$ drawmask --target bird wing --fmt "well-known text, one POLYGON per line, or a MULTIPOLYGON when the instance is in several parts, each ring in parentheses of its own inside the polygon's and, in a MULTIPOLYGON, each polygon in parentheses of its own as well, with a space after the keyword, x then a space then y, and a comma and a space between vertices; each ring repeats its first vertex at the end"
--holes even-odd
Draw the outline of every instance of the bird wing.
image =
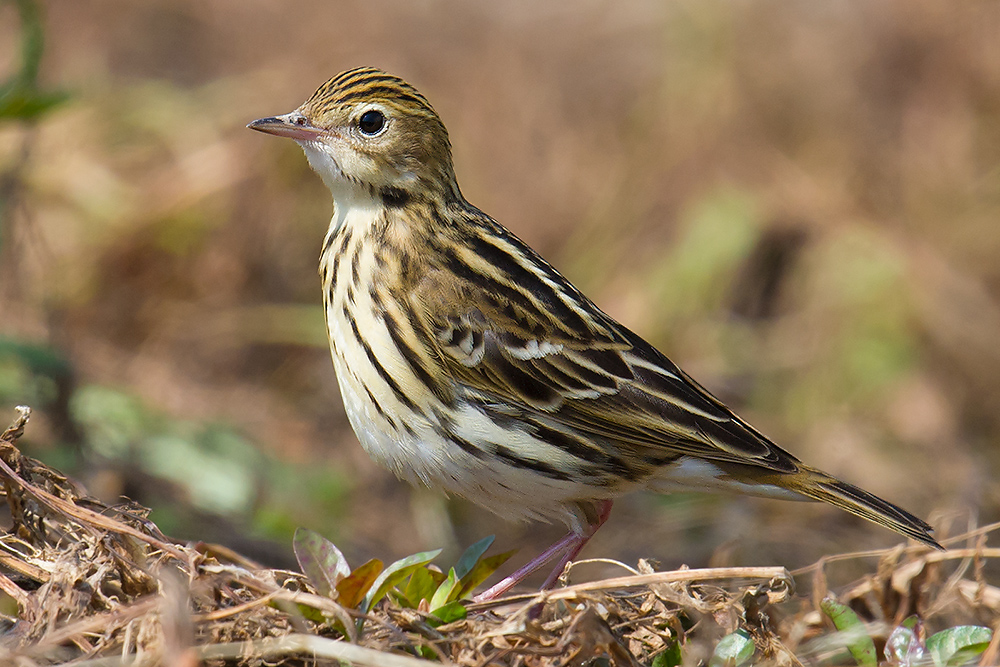
POLYGON ((761 467, 778 472, 796 472, 798 461, 748 425, 657 350, 604 313, 535 252, 498 225, 446 254, 439 270, 428 270, 411 294, 411 307, 447 373, 465 395, 497 414, 532 423, 545 423, 587 437, 591 442, 610 443, 645 460, 666 462, 682 456, 761 467))

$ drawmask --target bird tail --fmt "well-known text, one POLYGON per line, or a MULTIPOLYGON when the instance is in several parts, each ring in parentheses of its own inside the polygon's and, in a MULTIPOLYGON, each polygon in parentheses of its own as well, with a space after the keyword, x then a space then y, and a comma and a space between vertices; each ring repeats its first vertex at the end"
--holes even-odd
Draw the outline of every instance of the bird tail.
POLYGON ((831 504, 853 514, 939 550, 944 549, 931 535, 934 530, 929 524, 903 509, 860 488, 835 478, 815 469, 800 465, 799 472, 786 477, 780 485, 811 499, 831 504))

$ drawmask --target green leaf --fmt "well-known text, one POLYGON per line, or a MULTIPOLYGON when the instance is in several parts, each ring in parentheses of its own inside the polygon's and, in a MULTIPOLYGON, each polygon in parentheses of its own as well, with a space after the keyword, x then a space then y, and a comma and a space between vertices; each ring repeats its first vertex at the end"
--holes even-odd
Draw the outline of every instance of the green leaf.
POLYGON ((966 664, 986 650, 992 637, 992 631, 988 628, 980 626, 956 626, 937 633, 928 638, 926 644, 936 667, 942 667, 966 664))
POLYGON ((17 358, 29 368, 31 372, 53 376, 63 376, 71 373, 73 369, 68 359, 56 349, 43 344, 24 342, 0 336, 0 357, 11 356, 17 358))
MULTIPOLYGON (((305 618, 318 624, 324 625, 327 624, 328 620, 322 612, 314 607, 301 603, 297 603, 296 606, 300 614, 305 618)), ((286 611, 274 604, 269 605, 276 608, 277 608, 281 611, 286 611)))
POLYGON ((38 3, 34 0, 15 0, 18 11, 22 29, 21 58, 21 69, 17 76, 17 80, 24 85, 33 86, 36 82, 44 49, 44 25, 38 3))
POLYGON ((441 553, 441 549, 417 553, 395 562, 390 565, 379 575, 362 604, 361 610, 366 612, 371 609, 373 605, 380 601, 390 589, 400 582, 417 568, 431 561, 441 553))
POLYGON ((303 572, 320 594, 335 599, 336 586, 341 580, 349 576, 351 572, 346 560, 337 547, 316 532, 303 528, 298 528, 293 537, 293 549, 297 560, 303 572))
POLYGON ((44 26, 37 2, 33 0, 15 0, 21 24, 21 61, 19 71, 0 87, 0 120, 7 118, 24 120, 36 118, 66 99, 66 94, 59 92, 45 92, 38 90, 37 79, 44 47, 44 26))
POLYGON ((402 593, 410 607, 417 608, 421 600, 425 600, 429 602, 434 592, 447 576, 443 573, 423 567, 414 570, 402 593))
POLYGON ((50 93, 26 89, 16 86, 0 92, 0 119, 29 120, 39 117, 68 99, 68 95, 60 92, 50 93))
POLYGON ((834 598, 827 597, 820 604, 820 608, 833 622, 838 631, 842 634, 842 638, 855 661, 862 667, 877 667, 876 648, 864 624, 850 608, 837 602, 834 598))
POLYGON ((430 614, 440 621, 439 623, 433 622, 430 624, 435 627, 438 625, 445 624, 464 619, 467 615, 467 610, 458 600, 454 600, 442 606, 431 610, 430 614))
POLYGON ((383 565, 380 560, 372 559, 356 569, 347 577, 337 583, 336 588, 338 595, 337 601, 346 608, 355 608, 361 601, 383 569, 383 565))
POLYGON ((430 601, 430 609, 436 609, 453 600, 453 594, 457 594, 461 591, 460 584, 454 568, 451 568, 446 579, 439 586, 433 595, 430 601))
POLYGON ((712 657, 709 662, 710 667, 736 667, 748 661, 753 655, 755 647, 748 633, 743 629, 722 638, 717 645, 712 657))
POLYGON ((454 568, 458 578, 462 579, 469 573, 495 540, 495 536, 491 535, 480 540, 468 547, 459 559, 454 568))
MULTIPOLYGON (((346 638, 350 637, 341 619, 327 613, 322 610, 305 603, 294 603, 294 607, 302 617, 313 622, 325 627, 330 628, 346 638)), ((289 613, 289 604, 284 601, 273 600, 268 603, 269 607, 276 609, 284 614, 289 613)))
POLYGON ((457 597, 461 599, 468 596, 477 587, 491 575, 517 552, 517 548, 509 551, 479 560, 472 569, 461 580, 462 587, 460 592, 457 597))
POLYGON ((651 664, 651 667, 679 667, 683 661, 680 643, 674 640, 667 649, 656 655, 651 664))

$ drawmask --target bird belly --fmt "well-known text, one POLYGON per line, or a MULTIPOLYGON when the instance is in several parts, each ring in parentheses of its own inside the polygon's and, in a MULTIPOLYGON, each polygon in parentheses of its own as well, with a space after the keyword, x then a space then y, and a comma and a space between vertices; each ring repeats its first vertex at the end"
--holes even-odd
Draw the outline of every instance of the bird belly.
MULTIPOLYGON (((348 418, 361 444, 374 461, 409 483, 436 489, 465 498, 511 521, 536 520, 564 523, 573 529, 583 523, 579 504, 610 496, 606 489, 586 484, 570 476, 553 477, 497 457, 490 449, 493 439, 463 438, 464 448, 436 422, 433 414, 413 413, 403 422, 388 418, 377 410, 364 389, 359 389, 341 360, 337 365, 342 394, 348 418)), ((504 439, 504 446, 511 448, 526 444, 531 436, 523 432, 510 431, 504 439)), ((464 421, 463 431, 495 434, 495 425, 485 422, 476 424, 464 421)))
MULTIPOLYGON (((587 483, 587 477, 572 475, 573 461, 553 459, 546 449, 550 446, 537 440, 521 429, 501 427, 469 404, 457 413, 443 405, 434 405, 433 397, 424 396, 425 406, 413 409, 401 404, 382 378, 362 370, 347 360, 365 354, 344 330, 351 326, 343 322, 331 322, 330 332, 334 350, 334 362, 348 419, 361 444, 374 461, 410 483, 422 485, 468 499, 509 520, 537 520, 561 522, 573 528, 582 524, 580 504, 611 496, 609 488, 587 483), (535 461, 550 461, 553 468, 546 474, 531 468, 535 461), (503 448, 504 455, 497 456, 498 447, 503 448)), ((395 362, 391 348, 377 345, 377 332, 382 324, 366 323, 365 336, 380 362, 390 368, 395 362)))

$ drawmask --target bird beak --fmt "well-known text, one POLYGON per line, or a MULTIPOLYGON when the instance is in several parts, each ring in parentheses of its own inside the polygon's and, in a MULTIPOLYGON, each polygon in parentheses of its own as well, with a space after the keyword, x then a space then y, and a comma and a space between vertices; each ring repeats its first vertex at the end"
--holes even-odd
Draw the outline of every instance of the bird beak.
POLYGON ((251 122, 247 126, 248 128, 272 135, 289 138, 299 141, 315 141, 323 134, 323 130, 314 126, 298 110, 279 116, 262 118, 251 122))

